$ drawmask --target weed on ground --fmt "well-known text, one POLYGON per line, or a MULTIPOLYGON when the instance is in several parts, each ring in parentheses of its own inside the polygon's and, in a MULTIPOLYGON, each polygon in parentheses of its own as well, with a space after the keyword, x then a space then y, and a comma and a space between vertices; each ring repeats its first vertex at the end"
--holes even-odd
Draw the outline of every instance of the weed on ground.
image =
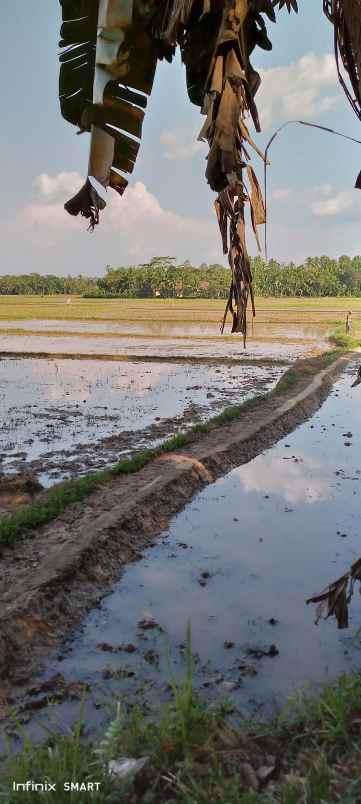
POLYGON ((39 792, 17 790, 16 785, 47 780, 56 786, 56 792, 43 792, 40 799, 48 804, 61 804, 65 801, 100 804, 204 804, 334 804, 356 804, 361 801, 361 683, 358 675, 343 675, 337 683, 328 686, 318 698, 305 691, 291 700, 283 713, 271 724, 237 723, 224 714, 230 706, 206 706, 193 690, 193 667, 188 636, 186 675, 181 681, 170 679, 170 701, 150 716, 131 703, 118 704, 117 715, 98 744, 91 744, 83 737, 84 725, 80 720, 71 735, 51 734, 43 745, 35 747, 25 738, 23 751, 15 757, 6 757, 0 777, 0 797, 9 804, 39 802, 39 792), (109 763, 123 762, 125 758, 144 761, 138 771, 122 779, 109 775, 109 763), (84 793, 78 785, 99 784, 99 789, 84 793), (79 787, 69 792, 69 783, 79 787))

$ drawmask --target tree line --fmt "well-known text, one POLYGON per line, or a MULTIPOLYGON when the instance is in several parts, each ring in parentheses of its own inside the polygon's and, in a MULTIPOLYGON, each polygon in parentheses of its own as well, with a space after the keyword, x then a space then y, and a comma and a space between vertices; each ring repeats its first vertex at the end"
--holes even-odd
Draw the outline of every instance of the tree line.
MULTIPOLYGON (((81 275, 74 277, 60 277, 49 274, 8 275, 0 276, 0 295, 51 295, 62 294, 101 298, 155 298, 227 298, 230 284, 230 270, 219 264, 194 266, 188 261, 178 265, 173 257, 154 257, 149 263, 127 267, 107 267, 104 276, 92 278, 81 275)), ((287 297, 348 296, 361 296, 361 256, 350 257, 343 255, 338 260, 325 256, 307 258, 300 266, 293 263, 286 264, 271 260, 266 263, 260 256, 251 260, 255 294, 261 296, 287 297)))

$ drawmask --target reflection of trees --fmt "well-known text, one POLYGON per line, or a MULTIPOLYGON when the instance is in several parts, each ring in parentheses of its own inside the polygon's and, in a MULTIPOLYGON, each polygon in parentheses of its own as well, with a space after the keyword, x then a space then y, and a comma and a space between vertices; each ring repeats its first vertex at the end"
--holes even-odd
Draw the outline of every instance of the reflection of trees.
POLYGON ((352 564, 350 570, 334 582, 329 585, 321 594, 309 598, 306 602, 307 604, 312 603, 317 604, 316 613, 316 624, 322 619, 326 619, 331 616, 336 616, 338 628, 347 628, 349 623, 348 612, 349 606, 354 590, 355 583, 359 581, 361 585, 361 558, 352 564))

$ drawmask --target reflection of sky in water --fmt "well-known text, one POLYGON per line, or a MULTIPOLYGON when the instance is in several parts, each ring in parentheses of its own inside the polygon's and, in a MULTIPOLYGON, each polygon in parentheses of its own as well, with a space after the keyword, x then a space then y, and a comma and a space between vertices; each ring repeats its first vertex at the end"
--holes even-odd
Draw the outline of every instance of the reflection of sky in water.
POLYGON ((179 644, 184 641, 187 620, 191 620, 194 649, 199 655, 195 681, 210 699, 227 694, 244 713, 260 705, 268 713, 274 702, 281 703, 287 695, 307 682, 318 684, 361 664, 360 637, 352 639, 361 622, 361 603, 357 594, 352 606, 350 631, 338 631, 333 620, 314 626, 314 608, 305 606, 305 599, 341 575, 360 554, 360 491, 361 463, 360 390, 350 391, 352 372, 345 373, 319 412, 272 448, 203 490, 172 522, 164 540, 146 552, 143 560, 129 567, 99 609, 85 619, 84 626, 60 663, 53 663, 48 672, 62 671, 68 678, 82 677, 104 691, 118 696, 132 694, 146 679, 156 687, 150 695, 157 701, 169 672, 166 660, 161 658, 160 672, 143 660, 142 653, 154 647, 166 656, 165 640, 148 631, 144 642, 137 626, 144 610, 149 611, 167 633, 175 663, 179 666, 179 644), (213 680, 220 671, 226 681, 240 681, 239 661, 244 660, 254 665, 258 675, 243 677, 238 688, 229 693, 213 680), (106 665, 116 668, 132 667, 136 677, 118 682, 101 682, 101 672, 106 665), (105 654, 95 646, 103 641, 116 645, 125 641, 137 644, 137 654, 105 654), (246 655, 247 648, 265 646, 276 643, 280 655, 256 660, 246 655), (198 582, 204 570, 211 574, 204 589, 198 582), (234 649, 224 650, 224 640, 235 641, 234 649), (269 623, 271 617, 279 621, 275 626, 269 623))
MULTIPOLYGON (((67 450, 76 457, 78 444, 83 444, 92 455, 88 456, 88 466, 99 460, 99 453, 93 446, 103 438, 125 431, 138 432, 154 424, 157 418, 167 419, 180 416, 192 405, 198 406, 201 417, 205 418, 233 402, 238 403, 272 387, 283 371, 282 367, 267 367, 235 364, 231 366, 181 363, 115 361, 23 359, 2 359, 0 363, 0 449, 3 466, 7 464, 13 455, 22 451, 27 461, 55 450, 67 450)), ((102 459, 105 464, 118 459, 116 444, 113 454, 107 453, 102 459)), ((197 414, 189 412, 188 426, 197 414)), ((168 432, 162 433, 162 439, 172 432, 170 423, 168 432)), ((48 482, 47 477, 42 475, 42 482, 48 482)), ((156 439, 157 435, 147 437, 156 439)))
POLYGON ((316 459, 297 451, 297 456, 290 457, 286 456, 279 457, 269 453, 251 462, 245 471, 244 466, 239 469, 239 478, 242 489, 247 492, 275 493, 283 497, 286 502, 312 504, 323 499, 330 499, 330 490, 324 475, 324 466, 316 459))
POLYGON ((39 336, 15 336, 6 335, 1 337, 1 351, 19 353, 25 352, 54 354, 119 355, 139 356, 174 357, 224 357, 241 358, 264 357, 276 359, 291 360, 311 349, 314 344, 311 342, 305 343, 260 342, 248 340, 247 350, 243 350, 243 343, 240 337, 234 337, 231 341, 220 337, 216 340, 172 340, 171 338, 162 340, 152 339, 135 340, 127 337, 105 338, 100 336, 83 338, 79 338, 75 336, 60 336, 55 338, 44 334, 39 336))

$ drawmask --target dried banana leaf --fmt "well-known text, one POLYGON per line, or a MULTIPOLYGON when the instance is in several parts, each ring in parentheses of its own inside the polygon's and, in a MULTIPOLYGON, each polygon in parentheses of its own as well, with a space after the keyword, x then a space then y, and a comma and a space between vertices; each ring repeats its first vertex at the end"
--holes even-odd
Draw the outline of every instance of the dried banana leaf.
POLYGON ((156 0, 61 0, 62 11, 59 95, 63 116, 81 130, 91 132, 88 176, 83 187, 65 206, 71 215, 83 214, 90 222, 90 229, 96 225, 105 202, 98 194, 92 176, 105 188, 110 186, 122 195, 127 184, 126 174, 132 173, 138 153, 147 98, 152 89, 157 59, 171 60, 178 45, 186 68, 188 94, 192 102, 198 105, 206 116, 200 135, 209 145, 206 174, 210 187, 218 193, 216 208, 224 252, 228 257, 231 273, 231 284, 226 310, 232 314, 232 332, 242 332, 245 341, 247 329, 247 304, 250 296, 254 315, 252 279, 245 235, 245 209, 249 203, 253 228, 258 242, 257 226, 265 222, 265 206, 246 145, 250 145, 260 157, 264 159, 249 133, 245 118, 251 117, 257 131, 260 127, 254 97, 260 84, 260 77, 250 63, 250 56, 255 46, 271 49, 263 16, 274 22, 275 16, 271 0, 165 0, 161 4, 156 0))
POLYGON ((354 586, 356 582, 361 582, 361 559, 358 559, 351 567, 349 571, 342 576, 336 581, 332 583, 320 594, 312 597, 305 601, 308 605, 309 603, 317 604, 315 621, 317 625, 320 619, 326 619, 334 615, 337 621, 338 628, 343 629, 348 627, 349 623, 349 606, 354 590, 354 586))

